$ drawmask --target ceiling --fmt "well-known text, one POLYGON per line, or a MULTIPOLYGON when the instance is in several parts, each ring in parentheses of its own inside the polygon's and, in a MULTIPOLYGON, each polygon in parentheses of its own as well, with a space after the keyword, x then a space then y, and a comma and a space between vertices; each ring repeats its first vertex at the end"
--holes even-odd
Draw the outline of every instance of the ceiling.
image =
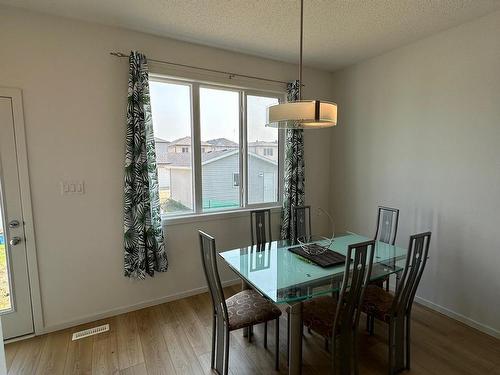
MULTIPOLYGON (((131 29, 289 62, 296 62, 298 53, 299 0, 0 0, 0 4, 8 5, 111 25, 119 26, 131 29)), ((500 9, 500 0, 305 0, 304 10, 305 14, 304 29, 305 33, 304 64, 332 71, 387 51, 494 11, 500 9)))

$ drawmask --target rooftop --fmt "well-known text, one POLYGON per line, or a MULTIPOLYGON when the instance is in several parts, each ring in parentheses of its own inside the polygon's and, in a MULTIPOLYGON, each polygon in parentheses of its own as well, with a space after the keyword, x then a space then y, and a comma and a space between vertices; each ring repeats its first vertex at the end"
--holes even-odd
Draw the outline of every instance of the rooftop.
MULTIPOLYGON (((190 152, 181 153, 165 152, 157 152, 157 163, 161 164, 165 164, 177 167, 190 167, 191 165, 192 157, 190 152)), ((229 156, 238 153, 238 149, 231 149, 233 150, 214 151, 201 154, 202 159, 202 163, 204 163, 229 156)), ((276 162, 270 159, 251 153, 250 152, 250 156, 256 157, 271 163, 275 164, 276 162)))
POLYGON ((218 138, 216 139, 208 140, 207 143, 212 144, 210 145, 221 147, 231 147, 233 148, 238 147, 238 143, 237 143, 226 138, 218 138))
MULTIPOLYGON (((179 138, 170 142, 171 145, 188 146, 192 145, 191 144, 191 137, 187 136, 185 137, 179 138)), ((205 146, 209 146, 212 144, 203 141, 202 140, 201 145, 205 146)))

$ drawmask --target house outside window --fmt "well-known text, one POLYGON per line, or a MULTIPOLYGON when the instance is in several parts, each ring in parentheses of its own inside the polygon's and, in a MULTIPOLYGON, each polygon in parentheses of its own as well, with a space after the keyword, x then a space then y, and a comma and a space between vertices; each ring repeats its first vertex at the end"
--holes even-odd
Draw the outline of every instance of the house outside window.
POLYGON ((156 147, 161 209, 162 215, 194 215, 205 212, 276 206, 280 205, 280 175, 282 159, 279 155, 283 134, 281 130, 265 127, 266 110, 269 105, 277 104, 283 95, 251 91, 238 88, 154 77, 150 77, 151 104, 156 147))

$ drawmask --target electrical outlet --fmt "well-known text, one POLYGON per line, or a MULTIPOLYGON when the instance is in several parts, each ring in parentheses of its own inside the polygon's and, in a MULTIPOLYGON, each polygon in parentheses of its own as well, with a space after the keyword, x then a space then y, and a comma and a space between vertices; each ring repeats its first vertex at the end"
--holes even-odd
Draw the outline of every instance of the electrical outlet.
POLYGON ((84 181, 61 181, 60 186, 61 184, 61 194, 63 195, 84 194, 85 192, 85 186, 84 181))

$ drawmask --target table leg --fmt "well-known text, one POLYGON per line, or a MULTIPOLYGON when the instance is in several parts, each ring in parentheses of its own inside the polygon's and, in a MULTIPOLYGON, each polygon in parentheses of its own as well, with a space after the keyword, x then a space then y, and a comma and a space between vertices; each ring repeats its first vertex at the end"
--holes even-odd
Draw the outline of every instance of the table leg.
POLYGON ((288 322, 289 326, 290 333, 289 342, 289 375, 300 375, 302 366, 302 338, 303 334, 302 311, 302 302, 299 301, 290 305, 290 321, 288 322))

